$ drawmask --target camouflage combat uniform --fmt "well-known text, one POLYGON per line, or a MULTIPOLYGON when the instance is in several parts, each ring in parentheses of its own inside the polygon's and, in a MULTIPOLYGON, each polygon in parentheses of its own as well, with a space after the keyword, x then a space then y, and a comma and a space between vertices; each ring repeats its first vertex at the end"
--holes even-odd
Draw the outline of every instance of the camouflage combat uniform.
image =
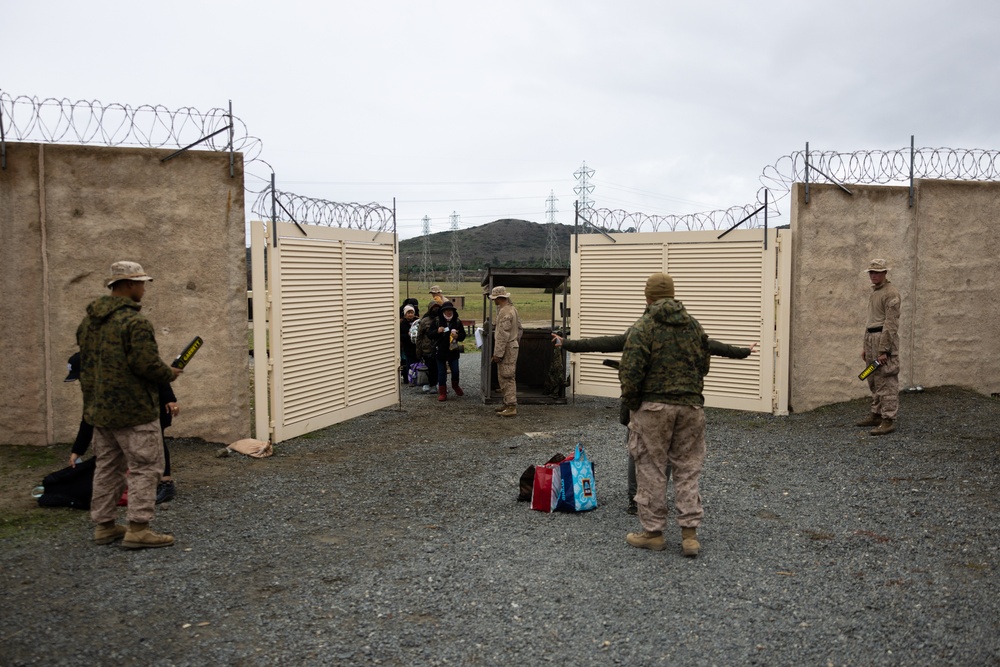
POLYGON ((97 459, 90 515, 95 523, 113 522, 117 516, 117 502, 126 486, 125 470, 129 471, 128 484, 129 491, 128 520, 137 523, 149 523, 153 517, 156 491, 164 466, 158 384, 173 382, 173 371, 160 359, 152 325, 139 311, 141 306, 130 299, 119 296, 102 296, 87 306, 87 313, 76 333, 81 355, 80 378, 84 401, 84 420, 95 427, 94 449, 97 459))
POLYGON ((900 315, 901 297, 899 291, 886 278, 880 285, 872 285, 873 290, 869 299, 864 340, 865 362, 870 365, 880 354, 887 354, 887 362, 866 378, 872 395, 871 412, 885 419, 896 420, 899 402, 898 395, 898 376, 900 369, 898 328, 900 315))
POLYGON ((498 378, 505 405, 517 405, 516 380, 516 367, 519 350, 519 341, 523 331, 518 313, 512 302, 508 298, 506 304, 499 310, 494 334, 494 347, 493 356, 497 357, 498 378))
POLYGON ((640 522, 646 531, 661 531, 665 529, 668 512, 665 499, 668 463, 672 468, 678 524, 685 529, 700 525, 703 513, 699 491, 699 480, 705 457, 705 428, 703 379, 709 370, 709 351, 708 338, 700 324, 688 314, 681 303, 667 297, 654 302, 628 332, 619 372, 623 403, 631 412, 629 427, 629 452, 635 461, 638 489, 635 497, 640 522))

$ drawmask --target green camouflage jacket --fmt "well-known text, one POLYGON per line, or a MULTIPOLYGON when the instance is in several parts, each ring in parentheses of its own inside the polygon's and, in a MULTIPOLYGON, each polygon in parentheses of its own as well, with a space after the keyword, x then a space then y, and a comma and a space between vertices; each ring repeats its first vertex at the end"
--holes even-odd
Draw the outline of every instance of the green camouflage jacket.
POLYGON ((623 404, 631 410, 636 410, 643 401, 688 405, 704 405, 703 380, 709 369, 709 353, 708 338, 698 321, 688 314, 681 303, 673 299, 662 299, 650 305, 645 314, 636 322, 628 333, 619 370, 623 404))
POLYGON ((81 354, 81 382, 84 400, 84 420, 95 426, 112 429, 129 427, 156 421, 159 417, 158 384, 173 382, 173 372, 160 358, 151 323, 139 313, 140 305, 128 298, 116 296, 105 296, 97 299, 87 306, 87 315, 77 329, 77 341, 81 354))

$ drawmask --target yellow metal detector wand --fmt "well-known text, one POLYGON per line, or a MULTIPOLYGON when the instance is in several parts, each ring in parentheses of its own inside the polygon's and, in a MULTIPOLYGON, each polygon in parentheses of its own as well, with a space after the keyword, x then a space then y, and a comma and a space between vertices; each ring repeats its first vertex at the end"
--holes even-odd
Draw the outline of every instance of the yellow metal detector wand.
POLYGON ((876 359, 860 373, 858 377, 861 380, 865 380, 881 366, 880 362, 876 359))
POLYGON ((196 336, 175 359, 170 366, 180 369, 184 369, 194 355, 203 344, 203 340, 200 336, 196 336))

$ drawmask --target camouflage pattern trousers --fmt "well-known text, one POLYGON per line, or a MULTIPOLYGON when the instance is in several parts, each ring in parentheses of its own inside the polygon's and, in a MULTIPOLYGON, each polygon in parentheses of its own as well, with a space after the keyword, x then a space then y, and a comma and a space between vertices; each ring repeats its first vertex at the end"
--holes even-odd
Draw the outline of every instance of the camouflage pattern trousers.
POLYGON ((666 528, 668 513, 666 499, 668 463, 672 471, 678 525, 682 527, 699 527, 704 514, 699 491, 699 479, 703 468, 706 450, 704 409, 700 406, 680 405, 649 402, 643 402, 638 410, 632 411, 629 426, 628 450, 635 462, 637 489, 635 498, 638 508, 638 519, 646 531, 662 531, 666 528))
POLYGON ((96 460, 91 507, 91 518, 96 523, 115 521, 118 515, 117 503, 127 485, 129 491, 127 517, 130 522, 148 523, 153 519, 157 484, 160 480, 165 463, 161 427, 158 419, 146 424, 118 429, 95 427, 93 442, 96 460))
POLYGON ((519 348, 516 344, 508 347, 504 355, 497 365, 498 371, 498 379, 504 402, 505 405, 517 405, 516 382, 516 368, 519 348))
MULTIPOLYGON (((898 411, 899 399, 898 376, 900 369, 900 362, 898 354, 892 354, 888 357, 888 361, 866 378, 872 395, 871 410, 872 414, 880 414, 883 418, 895 420, 898 411)), ((878 332, 870 332, 865 334, 865 342, 864 347, 866 364, 871 364, 878 356, 878 346, 882 334, 878 332)))

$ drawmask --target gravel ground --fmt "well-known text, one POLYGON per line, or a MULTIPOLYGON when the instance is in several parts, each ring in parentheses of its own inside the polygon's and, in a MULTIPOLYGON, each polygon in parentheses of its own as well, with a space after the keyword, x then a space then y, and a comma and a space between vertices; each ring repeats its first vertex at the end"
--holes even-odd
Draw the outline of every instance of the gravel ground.
POLYGON ((586 665, 1000 665, 1000 530, 998 526, 1000 401, 950 387, 902 395, 900 431, 879 439, 852 425, 867 409, 859 400, 786 417, 708 410, 708 457, 701 484, 706 516, 701 530, 702 556, 692 560, 680 556, 678 528, 663 553, 629 548, 623 536, 639 524, 626 513, 624 430, 617 422, 617 401, 580 397, 570 406, 523 406, 517 419, 501 420, 479 401, 477 356, 462 358, 468 396, 443 403, 406 387, 402 409, 383 410, 277 446, 271 459, 215 458, 218 445, 174 439, 172 450, 179 497, 157 515, 156 528, 176 534, 174 548, 134 552, 91 544, 87 514, 65 510, 62 528, 0 539, 0 665, 510 665, 563 664, 586 665), (518 477, 525 467, 571 449, 580 440, 596 465, 599 509, 578 515, 539 513, 515 501, 518 477))

